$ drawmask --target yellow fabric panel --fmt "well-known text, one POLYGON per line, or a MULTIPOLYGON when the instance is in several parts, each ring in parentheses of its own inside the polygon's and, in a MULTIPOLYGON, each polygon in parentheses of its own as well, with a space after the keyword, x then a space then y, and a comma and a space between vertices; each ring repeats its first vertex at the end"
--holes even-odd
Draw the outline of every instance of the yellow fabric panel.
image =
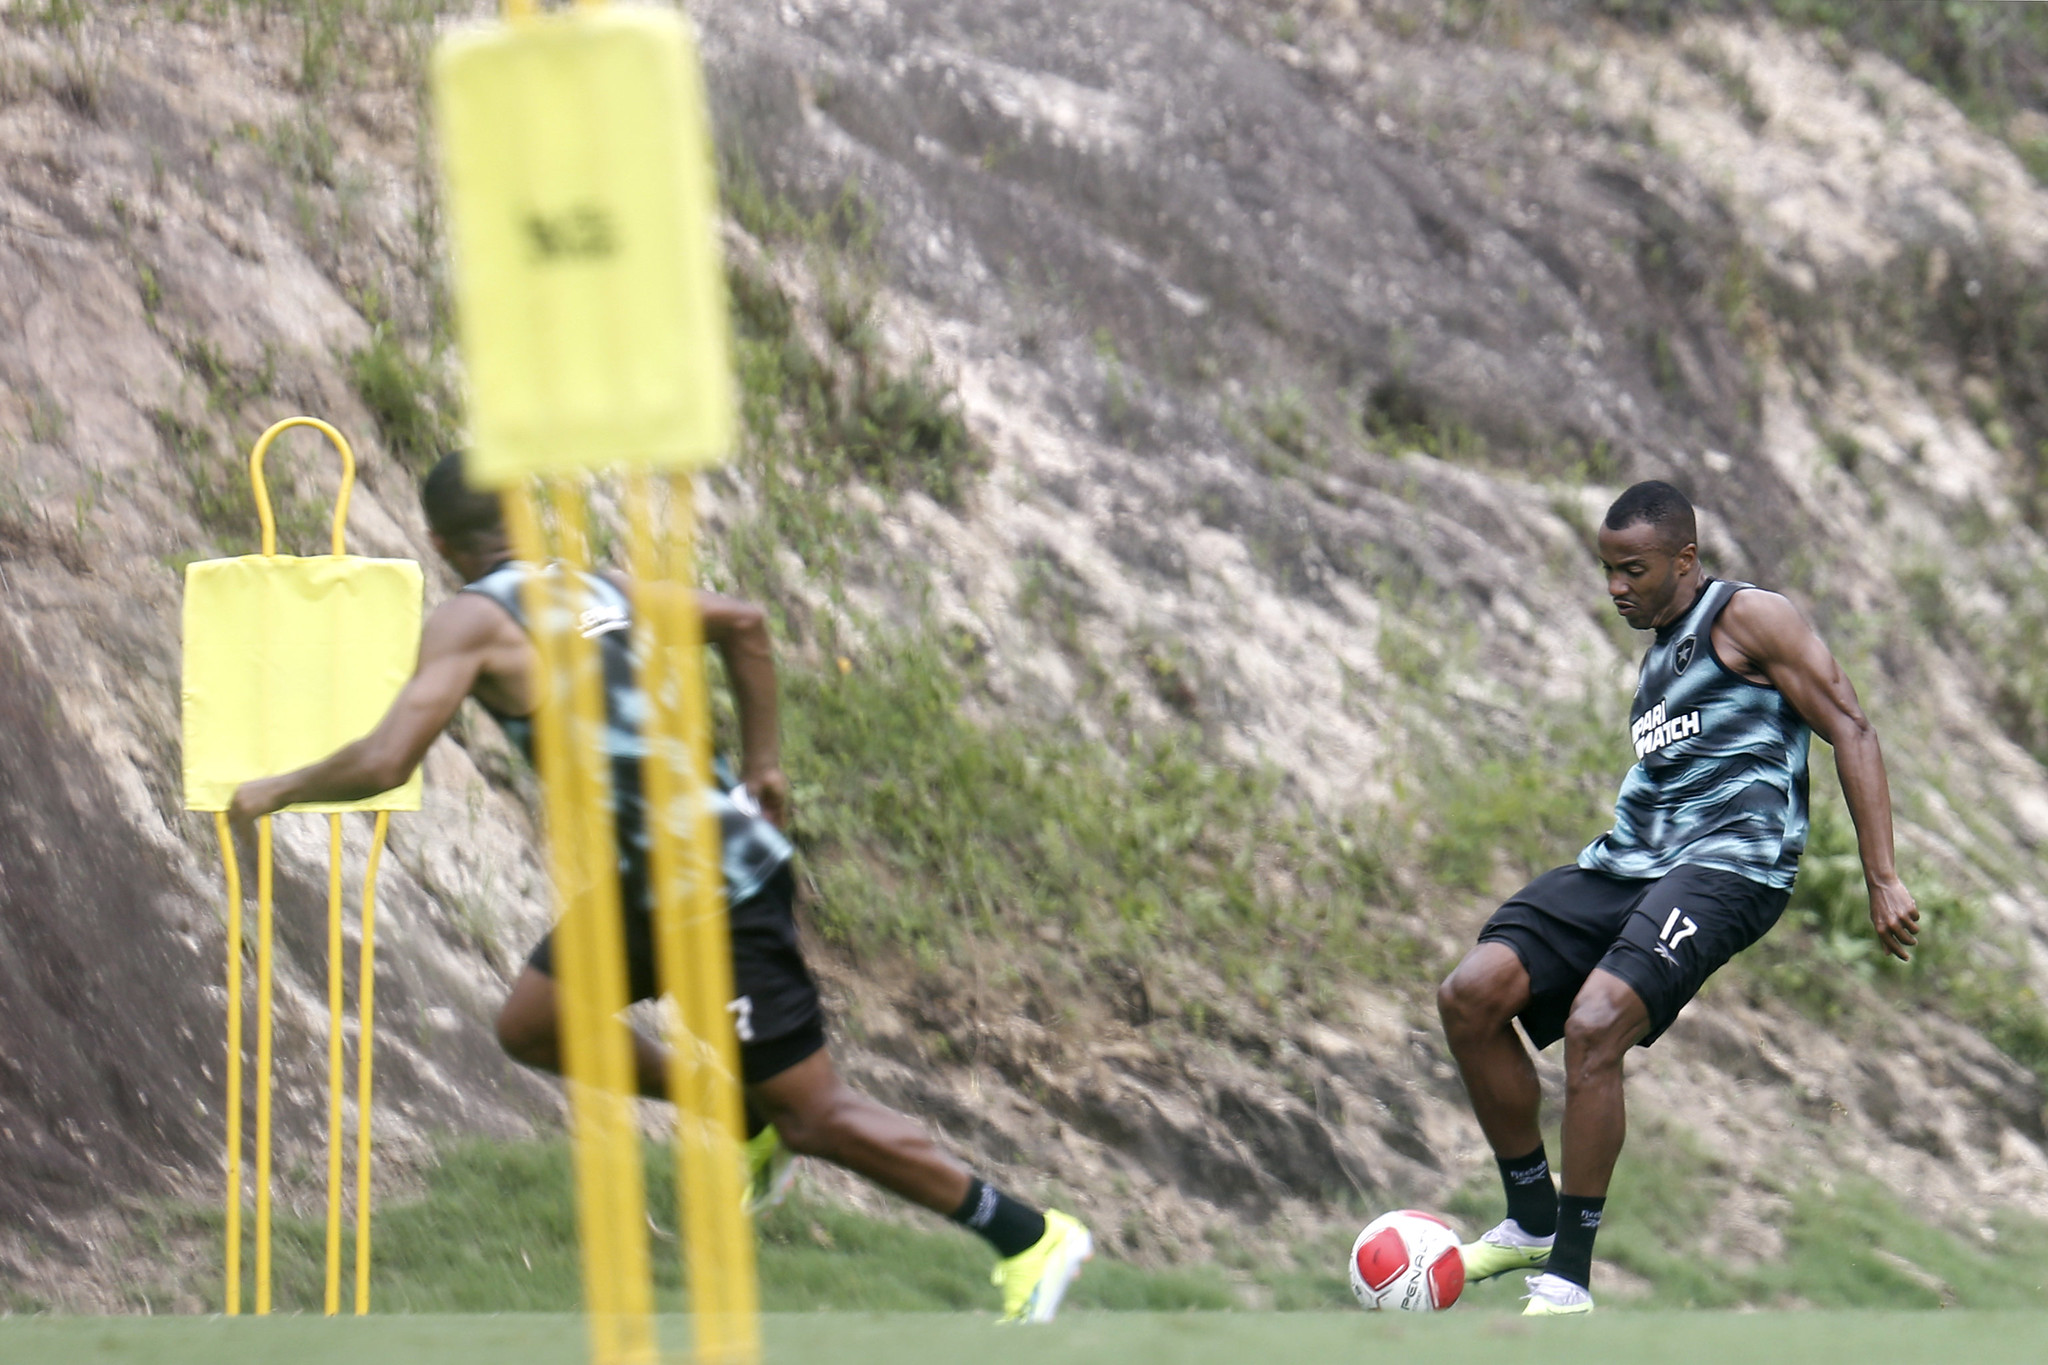
MULTIPOLYGON (((424 577, 415 561, 342 556, 253 556, 195 562, 187 567, 183 619, 183 757, 186 807, 193 810, 224 811, 242 781, 295 769, 316 761, 374 728, 415 668, 421 632, 424 577)), ((417 770, 404 785, 363 801, 292 806, 307 811, 419 810, 423 783, 417 770)))
POLYGON ((440 44, 432 67, 461 348, 470 385, 468 477, 499 488, 532 474, 587 468, 691 468, 712 462, 731 449, 735 424, 726 297, 716 232, 715 178, 706 102, 693 42, 682 16, 667 10, 600 7, 459 31, 440 44))

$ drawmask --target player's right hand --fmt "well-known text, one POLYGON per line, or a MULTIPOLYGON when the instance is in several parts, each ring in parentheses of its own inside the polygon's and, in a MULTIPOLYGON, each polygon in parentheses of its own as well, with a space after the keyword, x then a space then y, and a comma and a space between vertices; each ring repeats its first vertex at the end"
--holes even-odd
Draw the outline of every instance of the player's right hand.
POLYGON ((1919 913, 1915 899, 1899 879, 1894 877, 1869 883, 1870 915, 1876 937, 1887 953, 1902 961, 1910 961, 1910 950, 1917 942, 1919 913))
POLYGON ((779 768, 770 768, 744 776, 743 783, 759 805, 763 817, 780 829, 787 831, 791 801, 789 780, 779 768))

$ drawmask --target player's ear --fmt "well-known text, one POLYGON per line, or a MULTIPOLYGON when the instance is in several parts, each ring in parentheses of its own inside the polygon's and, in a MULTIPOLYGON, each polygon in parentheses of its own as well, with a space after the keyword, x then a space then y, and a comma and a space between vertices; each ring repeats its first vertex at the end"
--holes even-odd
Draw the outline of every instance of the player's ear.
POLYGON ((1674 558, 1674 570, 1680 576, 1690 573, 1697 563, 1698 555, 1696 543, 1688 542, 1677 553, 1674 558))

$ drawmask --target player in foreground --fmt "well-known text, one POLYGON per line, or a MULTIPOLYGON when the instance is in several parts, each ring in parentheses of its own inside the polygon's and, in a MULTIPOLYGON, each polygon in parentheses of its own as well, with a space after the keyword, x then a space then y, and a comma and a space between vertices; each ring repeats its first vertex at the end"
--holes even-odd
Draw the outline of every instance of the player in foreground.
POLYGON ((1871 924, 1883 949, 1904 961, 1916 940, 1918 907, 1895 871, 1889 790, 1878 739, 1835 659, 1791 603, 1777 594, 1708 576, 1699 564, 1694 509, 1678 490, 1660 481, 1631 486, 1610 508, 1597 537, 1609 594, 1627 624, 1653 633, 1630 714, 1637 762, 1622 781, 1614 825, 1568 865, 1543 874, 1499 909, 1438 993, 1443 1028, 1506 1186, 1508 1218, 1464 1249, 1468 1280, 1530 1269, 1527 1316, 1588 1314, 1591 1258, 1609 1181, 1624 1138, 1623 1060, 1630 1046, 1653 1044, 1717 968, 1764 936, 1785 908, 1808 830, 1808 738, 1816 732, 1833 746, 1867 881, 1871 924), (1512 1026, 1516 1018, 1538 1049, 1566 1040, 1562 1196, 1553 1186, 1538 1125, 1539 1084, 1531 1056, 1512 1026))
MULTIPOLYGON (((720 823, 737 996, 730 1006, 739 1039, 743 1086, 755 1133, 748 1143, 750 1208, 776 1203, 788 1184, 790 1152, 831 1161, 977 1232, 996 1250, 1005 1321, 1048 1322, 1093 1247, 1089 1232, 1060 1211, 1039 1211, 987 1184, 936 1146, 919 1125, 850 1088, 836 1073, 828 1053, 819 994, 798 949, 791 846, 785 835, 790 788, 780 768, 774 663, 763 611, 751 604, 703 592, 699 596, 705 639, 724 659, 739 711, 742 752, 740 782, 721 770, 712 805, 720 823)), ((496 495, 466 487, 457 455, 449 455, 428 474, 421 493, 436 547, 467 586, 436 608, 425 623, 417 670, 374 731, 305 769, 243 784, 230 813, 244 822, 299 802, 358 799, 398 786, 409 776, 467 696, 475 696, 530 758, 537 661, 525 627, 520 584, 539 570, 513 558, 496 495)), ((646 832, 637 764, 646 751, 633 720, 647 705, 634 680, 631 634, 634 587, 626 577, 583 575, 577 585, 581 630, 600 643, 605 681, 631 997, 656 995, 646 832)), ((537 1069, 560 1070, 551 936, 541 942, 516 980, 499 1016, 498 1035, 508 1054, 537 1069)), ((635 1066, 642 1094, 665 1095, 666 1049, 636 1032, 635 1066)))

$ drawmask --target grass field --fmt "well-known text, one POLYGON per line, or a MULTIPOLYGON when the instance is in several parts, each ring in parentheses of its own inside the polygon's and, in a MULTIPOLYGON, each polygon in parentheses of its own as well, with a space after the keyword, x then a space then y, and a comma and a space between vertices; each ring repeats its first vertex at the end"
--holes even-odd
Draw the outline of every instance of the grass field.
MULTIPOLYGON (((774 1314, 766 1320, 767 1360, 808 1365, 938 1365, 1060 1362, 1064 1365, 1239 1365, 1246 1360, 1281 1359, 1293 1365, 1397 1359, 1403 1365, 1513 1358, 1517 1365, 1648 1365, 1824 1365, 1857 1360, 1896 1365, 1988 1365, 2041 1360, 2048 1345, 2048 1315, 2011 1313, 1638 1313, 1535 1325, 1495 1312, 1454 1311, 1436 1319, 1351 1313, 1072 1313, 1044 1329, 998 1329, 984 1316, 957 1314, 774 1314)), ((0 1318, 0 1365, 152 1361, 152 1365, 230 1365, 287 1360, 295 1365, 421 1365, 489 1360, 494 1365, 565 1365, 585 1359, 582 1323, 570 1315, 514 1314, 489 1316, 396 1316, 365 1319, 0 1318)), ((669 1317, 662 1334, 672 1360, 682 1361, 687 1324, 669 1317)))
MULTIPOLYGON (((1672 1133, 1650 1133, 1624 1160, 1615 1185, 1620 1216, 1601 1238, 1601 1257, 1634 1277, 1637 1294, 1609 1296, 1602 1309, 1616 1314, 1793 1306, 1819 1311, 1961 1310, 1971 1313, 2048 1309, 2048 1227, 2012 1216, 1996 1218, 1990 1236, 1918 1222, 1888 1193, 1869 1182, 1790 1190, 1780 1259, 1736 1265, 1691 1253, 1697 1228, 1733 1180, 1672 1133)), ((574 1311, 582 1297, 566 1146, 558 1141, 496 1143, 472 1140, 447 1144, 419 1175, 419 1188, 379 1209, 373 1264, 373 1307, 390 1314, 553 1314, 574 1311)), ((935 1218, 876 1219, 839 1204, 800 1180, 795 1197, 758 1221, 763 1308, 787 1314, 993 1312, 987 1247, 935 1218)), ((1253 1245, 1218 1236, 1180 1265, 1141 1265, 1100 1254, 1069 1296, 1069 1307, 1089 1313, 1198 1313, 1218 1310, 1353 1311, 1342 1268, 1358 1219, 1298 1228, 1253 1245)), ((166 1204, 147 1211, 112 1254, 129 1268, 125 1307, 137 1315, 222 1306, 220 1210, 166 1204)), ((319 1220, 280 1214, 276 1227, 276 1306, 280 1314, 314 1309, 321 1301, 323 1231, 319 1220)), ((658 1308, 678 1312, 686 1305, 674 1240, 656 1234, 652 1246, 658 1308)), ((661 1228, 674 1226, 674 1168, 665 1149, 646 1153, 650 1211, 661 1228)), ((1497 1218, 1498 1190, 1482 1178, 1449 1200, 1446 1210, 1471 1230, 1497 1218)), ((1509 1277, 1469 1289, 1460 1313, 1501 1313, 1515 1308, 1521 1282, 1509 1277)), ((56 1308, 0 1283, 0 1309, 34 1314, 56 1308)))

